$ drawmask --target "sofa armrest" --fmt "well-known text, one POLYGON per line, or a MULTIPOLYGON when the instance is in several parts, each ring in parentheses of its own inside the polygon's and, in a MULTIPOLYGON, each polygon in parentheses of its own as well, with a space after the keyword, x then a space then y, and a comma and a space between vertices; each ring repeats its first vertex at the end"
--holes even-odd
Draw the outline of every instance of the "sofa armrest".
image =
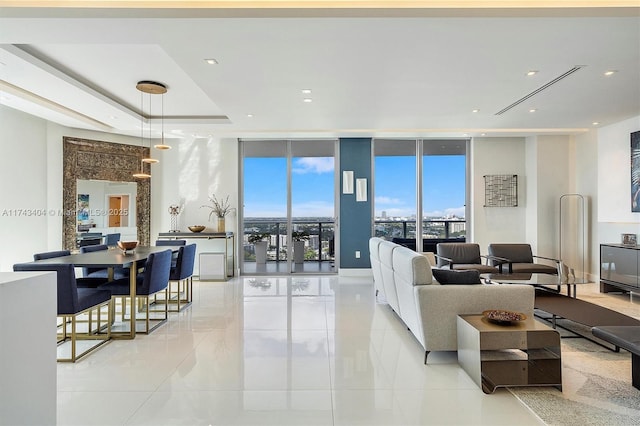
POLYGON ((521 312, 529 317, 533 317, 535 293, 534 286, 505 284, 506 285, 433 285, 415 286, 414 288, 419 320, 422 326, 422 335, 418 337, 426 351, 451 351, 457 349, 457 316, 464 314, 481 314, 484 310, 495 309, 503 309, 521 312))

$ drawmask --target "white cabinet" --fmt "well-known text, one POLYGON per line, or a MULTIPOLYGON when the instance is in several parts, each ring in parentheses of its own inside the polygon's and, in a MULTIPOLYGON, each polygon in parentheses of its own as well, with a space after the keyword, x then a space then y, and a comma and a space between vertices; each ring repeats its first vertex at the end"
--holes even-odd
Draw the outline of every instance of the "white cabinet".
POLYGON ((0 425, 56 425, 56 387, 57 383, 56 360, 56 346, 57 286, 55 272, 0 272, 0 343, 0 425))

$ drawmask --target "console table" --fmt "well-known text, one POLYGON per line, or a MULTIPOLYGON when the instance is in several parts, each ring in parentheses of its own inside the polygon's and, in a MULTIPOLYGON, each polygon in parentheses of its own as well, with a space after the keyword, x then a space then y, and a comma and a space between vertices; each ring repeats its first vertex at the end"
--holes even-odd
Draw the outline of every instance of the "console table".
MULTIPOLYGON (((187 243, 196 243, 197 247, 196 258, 200 258, 198 254, 213 251, 213 248, 206 247, 205 241, 211 240, 212 242, 221 241, 225 242, 223 250, 216 250, 224 254, 226 261, 226 270, 227 276, 234 276, 235 268, 235 238, 233 232, 202 232, 198 233, 190 232, 167 232, 158 234, 158 239, 174 239, 187 240, 187 243)), ((196 262, 194 269, 194 275, 199 275, 199 267, 196 262)))
POLYGON ((458 361, 460 365, 481 389, 486 393, 493 393, 497 387, 524 386, 554 386, 562 391, 560 337, 558 332, 532 318, 509 325, 499 325, 489 322, 481 315, 458 315, 457 322, 458 361))
POLYGON ((613 291, 636 291, 640 292, 640 246, 630 246, 619 244, 600 244, 600 292, 605 293, 613 291))

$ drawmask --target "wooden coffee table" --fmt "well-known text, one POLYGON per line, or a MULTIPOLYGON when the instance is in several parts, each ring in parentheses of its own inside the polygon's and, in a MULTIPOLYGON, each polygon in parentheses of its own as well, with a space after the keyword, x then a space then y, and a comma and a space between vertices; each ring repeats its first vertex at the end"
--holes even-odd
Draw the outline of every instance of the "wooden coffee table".
POLYGON ((561 357, 560 336, 557 331, 531 318, 508 325, 500 325, 489 322, 481 315, 459 315, 457 319, 458 363, 485 393, 493 393, 497 387, 528 386, 554 386, 562 391, 561 357))

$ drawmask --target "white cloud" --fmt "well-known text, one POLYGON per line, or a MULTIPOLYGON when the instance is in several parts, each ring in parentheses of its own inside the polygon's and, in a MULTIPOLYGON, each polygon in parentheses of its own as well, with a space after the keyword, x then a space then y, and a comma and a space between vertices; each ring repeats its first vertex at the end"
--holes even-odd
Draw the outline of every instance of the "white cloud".
POLYGON ((310 173, 333 173, 334 169, 334 159, 326 157, 305 157, 296 160, 292 170, 293 173, 303 174, 310 173))
POLYGON ((388 197, 384 196, 377 196, 376 195, 375 200, 376 205, 396 205, 403 204, 401 200, 397 198, 388 197))
POLYGON ((462 218, 466 217, 465 216, 465 208, 463 205, 462 207, 452 208, 447 208, 443 210, 438 210, 424 213, 424 216, 431 217, 447 217, 454 216, 462 218))

